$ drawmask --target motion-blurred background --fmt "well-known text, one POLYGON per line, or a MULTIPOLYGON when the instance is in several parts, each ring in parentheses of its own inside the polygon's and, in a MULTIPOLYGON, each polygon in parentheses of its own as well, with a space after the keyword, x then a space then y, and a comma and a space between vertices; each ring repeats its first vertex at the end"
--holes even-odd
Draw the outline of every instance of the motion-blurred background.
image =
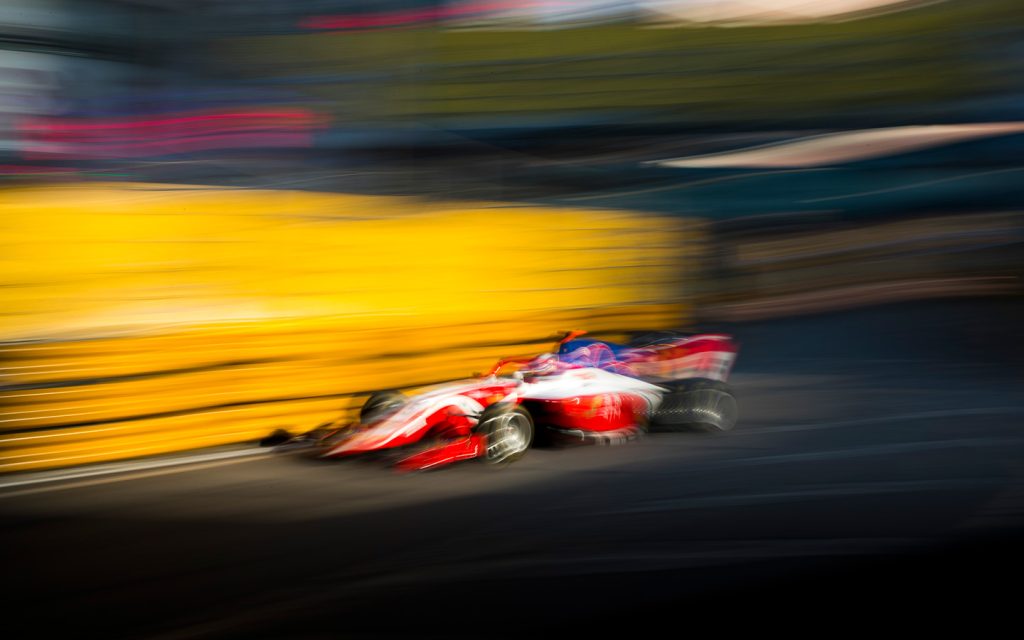
MULTIPOLYGON (((0 6, 0 471, 11 474, 254 442, 278 427, 300 430, 354 411, 375 388, 412 388, 480 371, 500 356, 546 350, 559 330, 582 329, 613 340, 635 331, 696 328, 735 332, 743 344, 736 371, 746 436, 802 465, 814 455, 764 432, 795 433, 794 421, 831 420, 836 451, 908 456, 892 466, 861 459, 799 474, 835 473, 799 495, 829 497, 832 512, 771 510, 749 523, 729 492, 743 483, 769 488, 798 481, 760 476, 740 443, 733 454, 690 440, 687 448, 743 458, 745 474, 714 482, 715 466, 697 479, 657 485, 729 494, 707 537, 719 541, 740 531, 850 541, 869 522, 894 541, 948 530, 965 518, 967 493, 1018 518, 1022 512, 1019 436, 1024 250, 1024 13, 1019 0, 5 0, 0 6), (974 449, 955 456, 963 429, 983 431, 971 447, 1001 446, 1001 466, 974 449), (878 498, 849 511, 838 502, 863 490, 878 498), (929 425, 924 446, 892 443, 929 425), (814 523, 805 529, 766 529, 768 522, 814 523), (898 519, 923 504, 917 524, 898 519), (904 523, 886 530, 878 512, 904 523)), ((281 487, 281 469, 232 487, 210 510, 257 504, 230 526, 292 507, 283 488, 247 502, 238 486, 281 487)), ((120 515, 96 525, 98 539, 122 530, 151 533, 149 514, 123 523, 120 515)), ((81 584, 83 609, 95 595, 82 575, 103 574, 71 563, 67 585, 81 584)), ((29 514, 23 540, 49 540, 55 529, 29 514)), ((21 513, 78 513, 31 497, 21 513)), ((192 518, 211 493, 171 503, 192 518)), ((93 530, 91 521, 68 527, 73 544, 93 530)), ((233 546, 197 547, 215 563, 233 546)), ((138 617, 161 599, 138 596, 138 617)), ((104 591, 115 605, 134 586, 104 591)))
POLYGON ((278 423, 306 424, 357 405, 373 387, 415 385, 458 376, 519 345, 531 349, 567 326, 609 333, 752 320, 913 298, 1020 293, 1024 61, 1021 11, 1013 0, 959 2, 667 0, 451 0, 184 1, 12 0, 0 6, 0 153, 3 157, 2 354, 5 471, 77 463, 250 439, 278 423))

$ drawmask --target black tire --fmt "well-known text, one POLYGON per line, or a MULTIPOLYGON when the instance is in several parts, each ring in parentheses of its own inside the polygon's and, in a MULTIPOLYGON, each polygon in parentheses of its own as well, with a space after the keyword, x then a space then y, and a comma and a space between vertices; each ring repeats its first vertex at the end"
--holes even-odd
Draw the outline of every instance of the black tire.
POLYGON ((366 401, 360 411, 360 423, 366 424, 382 417, 400 408, 405 402, 405 397, 399 392, 391 390, 374 392, 366 401))
POLYGON ((663 429, 692 428, 709 431, 729 431, 734 427, 738 419, 738 405, 732 391, 728 385, 722 382, 713 380, 698 379, 674 383, 670 392, 666 394, 652 421, 652 429, 663 429))
POLYGON ((485 436, 485 451, 480 459, 489 464, 508 464, 523 457, 532 444, 535 430, 533 420, 530 414, 524 407, 501 403, 489 407, 482 413, 476 428, 476 432, 485 436))

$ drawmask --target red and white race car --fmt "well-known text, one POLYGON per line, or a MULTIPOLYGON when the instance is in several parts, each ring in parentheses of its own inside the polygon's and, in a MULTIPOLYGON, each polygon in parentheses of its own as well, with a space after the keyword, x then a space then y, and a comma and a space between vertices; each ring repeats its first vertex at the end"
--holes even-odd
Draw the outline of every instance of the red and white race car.
POLYGON ((537 438, 611 443, 631 440, 650 427, 695 426, 720 430, 731 430, 737 419, 736 401, 725 382, 738 349, 730 336, 705 334, 689 335, 670 334, 643 338, 628 346, 578 338, 583 332, 570 333, 559 342, 557 352, 526 358, 502 359, 484 376, 429 387, 410 397, 394 391, 375 392, 363 405, 358 424, 327 424, 287 442, 287 446, 311 445, 317 457, 381 456, 389 459, 401 470, 424 470, 466 459, 479 459, 492 464, 509 463, 523 456, 537 438), (521 368, 505 376, 500 373, 513 363, 521 368))

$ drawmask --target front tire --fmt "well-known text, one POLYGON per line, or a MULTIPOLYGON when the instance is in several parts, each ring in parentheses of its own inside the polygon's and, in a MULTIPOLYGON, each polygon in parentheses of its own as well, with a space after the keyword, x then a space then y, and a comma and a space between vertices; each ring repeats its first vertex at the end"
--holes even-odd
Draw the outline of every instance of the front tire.
POLYGON ((481 459, 488 464, 507 464, 515 461, 525 455, 533 440, 534 434, 534 424, 530 413, 521 406, 498 404, 488 407, 481 416, 476 431, 485 437, 485 451, 481 459))
POLYGON ((366 401, 360 411, 360 423, 367 424, 383 417, 393 412, 402 406, 405 402, 405 397, 399 392, 391 390, 374 392, 366 401))

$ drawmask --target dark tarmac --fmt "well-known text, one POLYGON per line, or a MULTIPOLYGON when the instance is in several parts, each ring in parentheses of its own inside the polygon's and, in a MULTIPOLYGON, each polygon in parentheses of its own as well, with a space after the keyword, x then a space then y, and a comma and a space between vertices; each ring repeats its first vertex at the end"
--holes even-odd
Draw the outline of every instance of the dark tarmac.
POLYGON ((729 434, 663 433, 626 446, 535 450, 515 465, 499 470, 472 463, 435 472, 404 475, 366 463, 319 463, 273 454, 155 470, 0 489, 7 637, 44 637, 61 628, 75 637, 208 638, 538 637, 619 634, 637 637, 735 632, 949 630, 964 624, 976 635, 992 624, 1012 623, 1019 601, 1024 535, 1024 428, 1023 305, 1016 299, 918 303, 726 327, 744 342, 733 380, 740 401, 741 423, 729 434))

